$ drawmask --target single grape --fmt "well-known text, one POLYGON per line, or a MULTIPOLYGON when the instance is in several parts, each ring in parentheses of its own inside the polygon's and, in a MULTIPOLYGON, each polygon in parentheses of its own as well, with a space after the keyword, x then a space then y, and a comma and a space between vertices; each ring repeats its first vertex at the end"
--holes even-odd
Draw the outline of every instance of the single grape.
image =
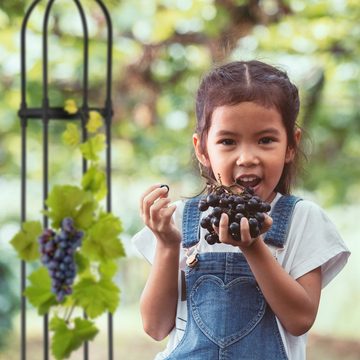
POLYGON ((245 215, 243 213, 239 212, 235 214, 234 218, 239 224, 241 220, 245 215))
POLYGON ((167 184, 164 184, 160 185, 160 188, 166 187, 168 192, 169 192, 169 186, 167 184))
POLYGON ((255 218, 259 221, 257 222, 261 223, 265 220, 265 216, 264 213, 260 212, 258 212, 255 214, 255 218))
POLYGON ((207 210, 209 206, 207 202, 205 201, 207 200, 200 200, 198 207, 200 211, 205 211, 207 210))
POLYGON ((248 217, 249 227, 252 228, 258 227, 258 222, 256 218, 250 217, 249 219, 248 217))
POLYGON ((230 233, 232 234, 236 234, 240 233, 240 223, 234 222, 232 222, 229 226, 230 233))
POLYGON ((215 233, 208 233, 205 237, 206 241, 211 245, 215 244, 215 243, 219 242, 219 239, 217 234, 215 233))
POLYGON ((211 222, 213 226, 218 227, 219 227, 220 223, 220 218, 216 216, 213 216, 211 222))
POLYGON ((67 217, 63 219, 62 224, 62 229, 66 232, 72 232, 74 229, 73 223, 74 225, 74 223, 72 218, 68 217, 67 217))
POLYGON ((210 194, 207 198, 207 202, 208 206, 212 206, 213 207, 217 205, 218 205, 219 201, 219 197, 218 196, 214 194, 210 194))
POLYGON ((247 205, 243 204, 239 203, 241 204, 237 204, 235 209, 237 213, 241 213, 245 212, 246 208, 246 206, 247 205))

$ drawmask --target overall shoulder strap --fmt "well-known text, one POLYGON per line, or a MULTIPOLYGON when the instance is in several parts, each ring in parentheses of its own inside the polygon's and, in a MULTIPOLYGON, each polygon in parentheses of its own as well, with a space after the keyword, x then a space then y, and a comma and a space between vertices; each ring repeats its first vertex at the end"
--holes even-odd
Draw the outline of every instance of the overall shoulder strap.
POLYGON ((199 197, 192 198, 186 201, 184 208, 182 220, 182 233, 183 237, 182 241, 183 243, 183 247, 188 248, 198 243, 199 239, 199 230, 200 212, 198 208, 198 203, 202 196, 197 196, 199 197))
POLYGON ((270 245, 273 245, 277 247, 283 247, 285 244, 292 216, 293 211, 295 206, 298 201, 302 200, 301 198, 291 195, 283 195, 277 202, 271 212, 271 216, 273 220, 272 226, 265 236, 264 242, 270 245))

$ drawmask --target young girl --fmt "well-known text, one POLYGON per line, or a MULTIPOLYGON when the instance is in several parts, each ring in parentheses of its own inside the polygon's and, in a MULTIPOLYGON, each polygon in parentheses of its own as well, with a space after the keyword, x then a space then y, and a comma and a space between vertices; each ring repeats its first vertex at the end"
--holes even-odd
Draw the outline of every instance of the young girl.
POLYGON ((197 127, 193 139, 196 156, 204 173, 227 186, 237 183, 241 187, 251 187, 262 200, 271 203, 271 212, 266 217, 262 235, 251 239, 248 222, 245 217, 240 220, 241 241, 236 241, 228 232, 228 215, 222 214, 219 226, 214 228, 221 242, 210 246, 203 238, 207 231, 199 226, 200 219, 207 214, 198 210, 199 197, 170 204, 169 187, 156 184, 145 191, 140 200, 140 212, 146 227, 132 238, 136 247, 153 266, 141 298, 140 306, 144 329, 153 339, 161 340, 170 335, 167 347, 155 359, 232 360, 279 360, 284 359, 301 360, 306 358, 306 335, 316 318, 321 289, 337 275, 346 263, 349 252, 335 228, 321 208, 309 201, 289 195, 297 165, 301 132, 296 123, 299 107, 298 91, 283 71, 258 61, 239 61, 217 67, 204 78, 199 88, 196 103, 197 127))

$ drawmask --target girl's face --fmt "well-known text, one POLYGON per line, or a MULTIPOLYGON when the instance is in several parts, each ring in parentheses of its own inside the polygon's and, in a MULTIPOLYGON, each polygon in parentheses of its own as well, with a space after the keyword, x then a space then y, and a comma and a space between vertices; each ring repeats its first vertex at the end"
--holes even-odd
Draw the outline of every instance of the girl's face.
MULTIPOLYGON (((205 166, 211 169, 218 181, 220 176, 223 185, 231 185, 236 181, 239 185, 252 187, 257 195, 269 203, 275 196, 274 190, 280 179, 285 163, 292 161, 294 154, 294 150, 288 147, 287 134, 280 113, 274 108, 268 108, 252 102, 244 102, 232 106, 228 105, 217 107, 213 113, 206 143, 206 149, 201 150, 199 134, 194 134, 193 139, 195 149, 198 160, 205 166)), ((295 136, 299 141, 301 131, 297 130, 295 136)))

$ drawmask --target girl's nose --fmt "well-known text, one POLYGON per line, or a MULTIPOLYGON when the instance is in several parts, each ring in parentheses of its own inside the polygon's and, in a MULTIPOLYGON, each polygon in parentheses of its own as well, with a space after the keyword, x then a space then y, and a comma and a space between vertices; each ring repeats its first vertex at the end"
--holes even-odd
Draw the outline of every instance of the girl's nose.
POLYGON ((249 167, 260 164, 259 163, 259 159, 256 153, 250 148, 242 148, 239 153, 236 161, 236 165, 239 166, 249 167))

